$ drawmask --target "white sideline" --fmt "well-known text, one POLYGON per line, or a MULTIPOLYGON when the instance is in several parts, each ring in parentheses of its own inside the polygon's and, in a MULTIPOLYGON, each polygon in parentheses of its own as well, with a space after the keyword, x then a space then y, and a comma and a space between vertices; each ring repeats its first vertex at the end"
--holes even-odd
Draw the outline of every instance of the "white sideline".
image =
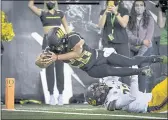
POLYGON ((50 113, 54 114, 52 113, 59 114, 69 114, 73 115, 71 114, 76 115, 80 115, 89 116, 87 115, 94 116, 108 116, 123 117, 127 117, 136 118, 140 118, 143 119, 141 118, 148 119, 166 119, 168 118, 156 117, 145 116, 141 116, 127 115, 119 115, 105 114, 96 114, 82 113, 77 113, 73 112, 75 113, 71 112, 59 112, 45 111, 41 111, 27 110, 14 110, 2 109, 2 111, 14 111, 23 112, 27 112, 32 113, 30 112, 39 113, 50 113))

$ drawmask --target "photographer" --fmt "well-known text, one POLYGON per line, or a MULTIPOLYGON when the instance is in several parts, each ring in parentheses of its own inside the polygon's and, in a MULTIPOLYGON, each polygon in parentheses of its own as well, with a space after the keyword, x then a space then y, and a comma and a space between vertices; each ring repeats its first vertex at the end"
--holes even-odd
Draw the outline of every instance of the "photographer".
MULTIPOLYGON (((128 43, 128 36, 126 32, 126 28, 129 20, 129 12, 127 8, 125 8, 122 0, 107 0, 106 3, 106 8, 101 11, 100 13, 98 26, 100 27, 98 28, 102 28, 103 31, 102 40, 103 38, 102 43, 104 48, 114 48, 117 53, 125 56, 130 57, 130 51, 128 43)), ((127 78, 123 78, 120 80, 128 85, 129 85, 129 77, 125 77, 127 78)))
POLYGON ((157 6, 155 7, 159 7, 158 14, 158 21, 157 22, 160 28, 162 28, 166 27, 166 15, 168 7, 168 1, 166 1, 160 0, 157 6))

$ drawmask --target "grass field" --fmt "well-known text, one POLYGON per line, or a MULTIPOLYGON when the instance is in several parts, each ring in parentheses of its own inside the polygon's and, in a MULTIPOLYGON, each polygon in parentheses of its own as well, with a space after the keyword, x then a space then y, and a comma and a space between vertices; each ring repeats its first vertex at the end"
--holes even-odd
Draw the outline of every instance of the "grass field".
POLYGON ((128 113, 124 111, 108 111, 106 110, 102 107, 95 107, 87 105, 67 105, 61 106, 37 105, 32 105, 28 104, 26 105, 15 105, 15 110, 6 110, 4 105, 2 105, 1 112, 1 118, 4 119, 34 119, 32 120, 39 119, 81 119, 141 119, 139 118, 146 119, 167 119, 167 114, 165 113, 142 114, 128 113))

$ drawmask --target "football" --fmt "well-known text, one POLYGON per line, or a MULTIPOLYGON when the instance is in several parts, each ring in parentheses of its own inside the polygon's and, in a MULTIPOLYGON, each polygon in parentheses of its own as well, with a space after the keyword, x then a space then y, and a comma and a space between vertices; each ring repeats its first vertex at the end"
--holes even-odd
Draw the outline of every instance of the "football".
POLYGON ((46 55, 50 55, 52 54, 48 52, 44 52, 41 54, 41 58, 45 59, 50 58, 50 57, 46 55))
POLYGON ((51 63, 52 65, 52 60, 48 59, 51 57, 46 55, 50 55, 52 53, 44 52, 42 53, 41 54, 37 56, 35 63, 35 64, 41 68, 45 68, 48 67, 51 63))

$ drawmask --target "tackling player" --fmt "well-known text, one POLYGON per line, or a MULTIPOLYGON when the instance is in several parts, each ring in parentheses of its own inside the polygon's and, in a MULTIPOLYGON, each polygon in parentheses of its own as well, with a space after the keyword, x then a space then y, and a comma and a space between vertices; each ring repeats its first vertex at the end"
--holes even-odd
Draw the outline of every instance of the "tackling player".
POLYGON ((86 101, 90 104, 94 106, 100 105, 104 105, 106 109, 110 111, 117 110, 124 110, 130 112, 142 113, 153 112, 160 112, 167 111, 168 105, 168 101, 167 86, 168 78, 167 78, 158 84, 154 87, 151 93, 143 93, 139 91, 138 86, 138 77, 137 75, 133 75, 131 79, 131 82, 130 87, 125 84, 118 81, 118 77, 114 77, 109 79, 104 80, 104 83, 94 83, 89 86, 85 95, 86 99, 86 101))

